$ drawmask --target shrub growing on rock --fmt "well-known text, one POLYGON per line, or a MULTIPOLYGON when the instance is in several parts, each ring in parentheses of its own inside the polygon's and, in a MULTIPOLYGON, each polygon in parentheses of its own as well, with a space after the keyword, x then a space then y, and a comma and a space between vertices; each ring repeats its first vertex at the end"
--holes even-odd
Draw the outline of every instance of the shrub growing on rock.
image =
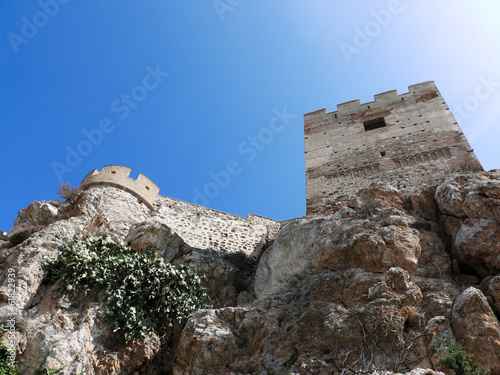
POLYGON ((73 203, 76 199, 78 195, 79 191, 72 186, 71 187, 69 183, 62 183, 62 181, 57 192, 60 198, 61 198, 70 203, 73 203))
POLYGON ((448 335, 444 335, 443 337, 437 339, 438 342, 446 347, 448 353, 446 357, 439 360, 438 364, 444 367, 455 371, 455 375, 482 375, 488 372, 488 368, 477 363, 471 363, 472 361, 473 355, 466 352, 466 350, 463 346, 456 342, 448 335))
POLYGON ((19 373, 15 364, 12 364, 9 358, 9 351, 1 339, 0 340, 0 375, 19 375, 19 373))
POLYGON ((141 254, 122 244, 117 244, 108 235, 99 238, 91 237, 85 240, 75 239, 61 248, 56 260, 47 265, 48 272, 47 279, 54 282, 58 280, 67 292, 76 293, 85 290, 93 290, 105 287, 108 314, 114 325, 114 330, 127 342, 135 338, 140 338, 159 331, 171 321, 175 319, 182 322, 199 309, 208 307, 210 302, 199 276, 186 265, 165 263, 163 259, 158 257, 153 249, 141 254))

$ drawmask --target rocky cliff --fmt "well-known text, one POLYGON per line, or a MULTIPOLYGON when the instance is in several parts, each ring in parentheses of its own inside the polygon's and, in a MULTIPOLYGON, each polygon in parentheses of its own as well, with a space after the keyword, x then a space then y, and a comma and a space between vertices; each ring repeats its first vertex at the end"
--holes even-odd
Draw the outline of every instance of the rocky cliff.
POLYGON ((42 363, 48 368, 62 368, 63 374, 149 374, 382 374, 386 372, 420 374, 451 373, 437 365, 446 351, 436 339, 446 333, 466 347, 476 361, 488 367, 491 375, 500 373, 500 171, 449 176, 439 184, 421 187, 409 197, 390 186, 371 186, 350 197, 336 213, 328 216, 308 216, 286 222, 272 243, 267 243, 255 257, 193 248, 135 197, 116 188, 96 186, 81 192, 73 202, 36 202, 20 212, 12 231, 0 239, 0 322, 6 327, 15 320, 12 335, 15 339, 19 369, 29 374, 42 363), (106 310, 98 294, 81 297, 70 308, 64 307, 55 285, 45 283, 43 263, 56 258, 59 246, 75 237, 97 236, 107 234, 140 252, 153 245, 165 260, 189 265, 205 276, 207 290, 214 303, 213 309, 198 310, 185 324, 170 322, 161 336, 153 335, 124 344, 117 341, 106 319, 106 310))

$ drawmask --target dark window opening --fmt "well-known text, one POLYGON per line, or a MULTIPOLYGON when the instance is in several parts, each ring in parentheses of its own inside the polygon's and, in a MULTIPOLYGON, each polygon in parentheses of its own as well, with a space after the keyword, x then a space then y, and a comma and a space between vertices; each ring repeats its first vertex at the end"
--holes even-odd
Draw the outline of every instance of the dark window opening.
POLYGON ((112 171, 111 174, 116 174, 116 171, 112 171))
POLYGON ((376 119, 363 122, 365 131, 368 131, 384 127, 386 126, 386 124, 383 118, 380 118, 376 119))
POLYGON ((381 151, 380 154, 383 158, 386 154, 386 152, 385 151, 381 151))

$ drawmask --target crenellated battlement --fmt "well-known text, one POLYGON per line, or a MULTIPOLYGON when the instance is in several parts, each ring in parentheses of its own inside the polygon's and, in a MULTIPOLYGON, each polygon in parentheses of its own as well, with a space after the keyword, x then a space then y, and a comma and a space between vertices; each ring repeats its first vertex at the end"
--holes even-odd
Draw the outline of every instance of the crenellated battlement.
POLYGON ((424 101, 429 98, 437 96, 438 90, 433 80, 424 82, 408 86, 409 92, 402 94, 398 94, 396 90, 391 90, 374 95, 374 101, 363 103, 358 99, 353 100, 337 104, 337 110, 332 112, 327 112, 326 108, 321 109, 304 114, 304 119, 306 120, 310 118, 319 116, 330 115, 337 118, 346 116, 350 116, 353 114, 367 114, 375 111, 378 109, 386 109, 389 105, 406 101, 408 103, 415 103, 419 101, 424 101))
POLYGON ((86 189, 95 186, 111 186, 125 191, 135 196, 153 211, 152 217, 167 225, 184 239, 186 243, 195 248, 229 252, 242 251, 250 255, 257 256, 264 245, 275 237, 281 225, 279 221, 251 214, 246 218, 226 213, 205 207, 159 195, 159 188, 149 179, 140 173, 136 180, 129 177, 131 169, 123 166, 115 165, 110 165, 102 168, 100 172, 96 170, 89 173, 81 183, 80 189, 86 189))
POLYGON ((337 110, 329 113, 324 108, 304 115, 304 126, 306 174, 307 213, 327 213, 335 210, 341 196, 345 196, 374 182, 388 183, 403 190, 409 190, 420 184, 435 181, 452 172, 468 170, 476 171, 483 170, 457 122, 432 80, 408 86, 409 92, 399 95, 395 89, 377 94, 372 102, 362 103, 358 99, 338 104, 337 110))
POLYGON ((129 177, 131 170, 131 168, 118 165, 107 165, 109 166, 104 166, 100 172, 96 169, 89 173, 84 179, 80 185, 80 188, 84 189, 92 186, 101 185, 106 185, 115 187, 126 191, 135 196, 148 206, 151 210, 155 210, 155 205, 159 192, 159 188, 148 178, 140 173, 136 180, 129 177))

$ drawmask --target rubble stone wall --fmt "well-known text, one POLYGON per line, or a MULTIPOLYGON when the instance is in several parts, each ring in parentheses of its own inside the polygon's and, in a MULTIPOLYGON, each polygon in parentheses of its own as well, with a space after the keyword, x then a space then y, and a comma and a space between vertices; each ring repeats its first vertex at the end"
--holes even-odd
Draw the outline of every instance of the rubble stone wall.
POLYGON ((274 220, 250 214, 248 218, 241 217, 167 197, 160 196, 158 200, 159 206, 156 215, 161 221, 170 227, 182 237, 189 245, 197 248, 233 252, 241 250, 248 254, 257 254, 268 240, 274 239, 281 225, 279 221, 274 220))

